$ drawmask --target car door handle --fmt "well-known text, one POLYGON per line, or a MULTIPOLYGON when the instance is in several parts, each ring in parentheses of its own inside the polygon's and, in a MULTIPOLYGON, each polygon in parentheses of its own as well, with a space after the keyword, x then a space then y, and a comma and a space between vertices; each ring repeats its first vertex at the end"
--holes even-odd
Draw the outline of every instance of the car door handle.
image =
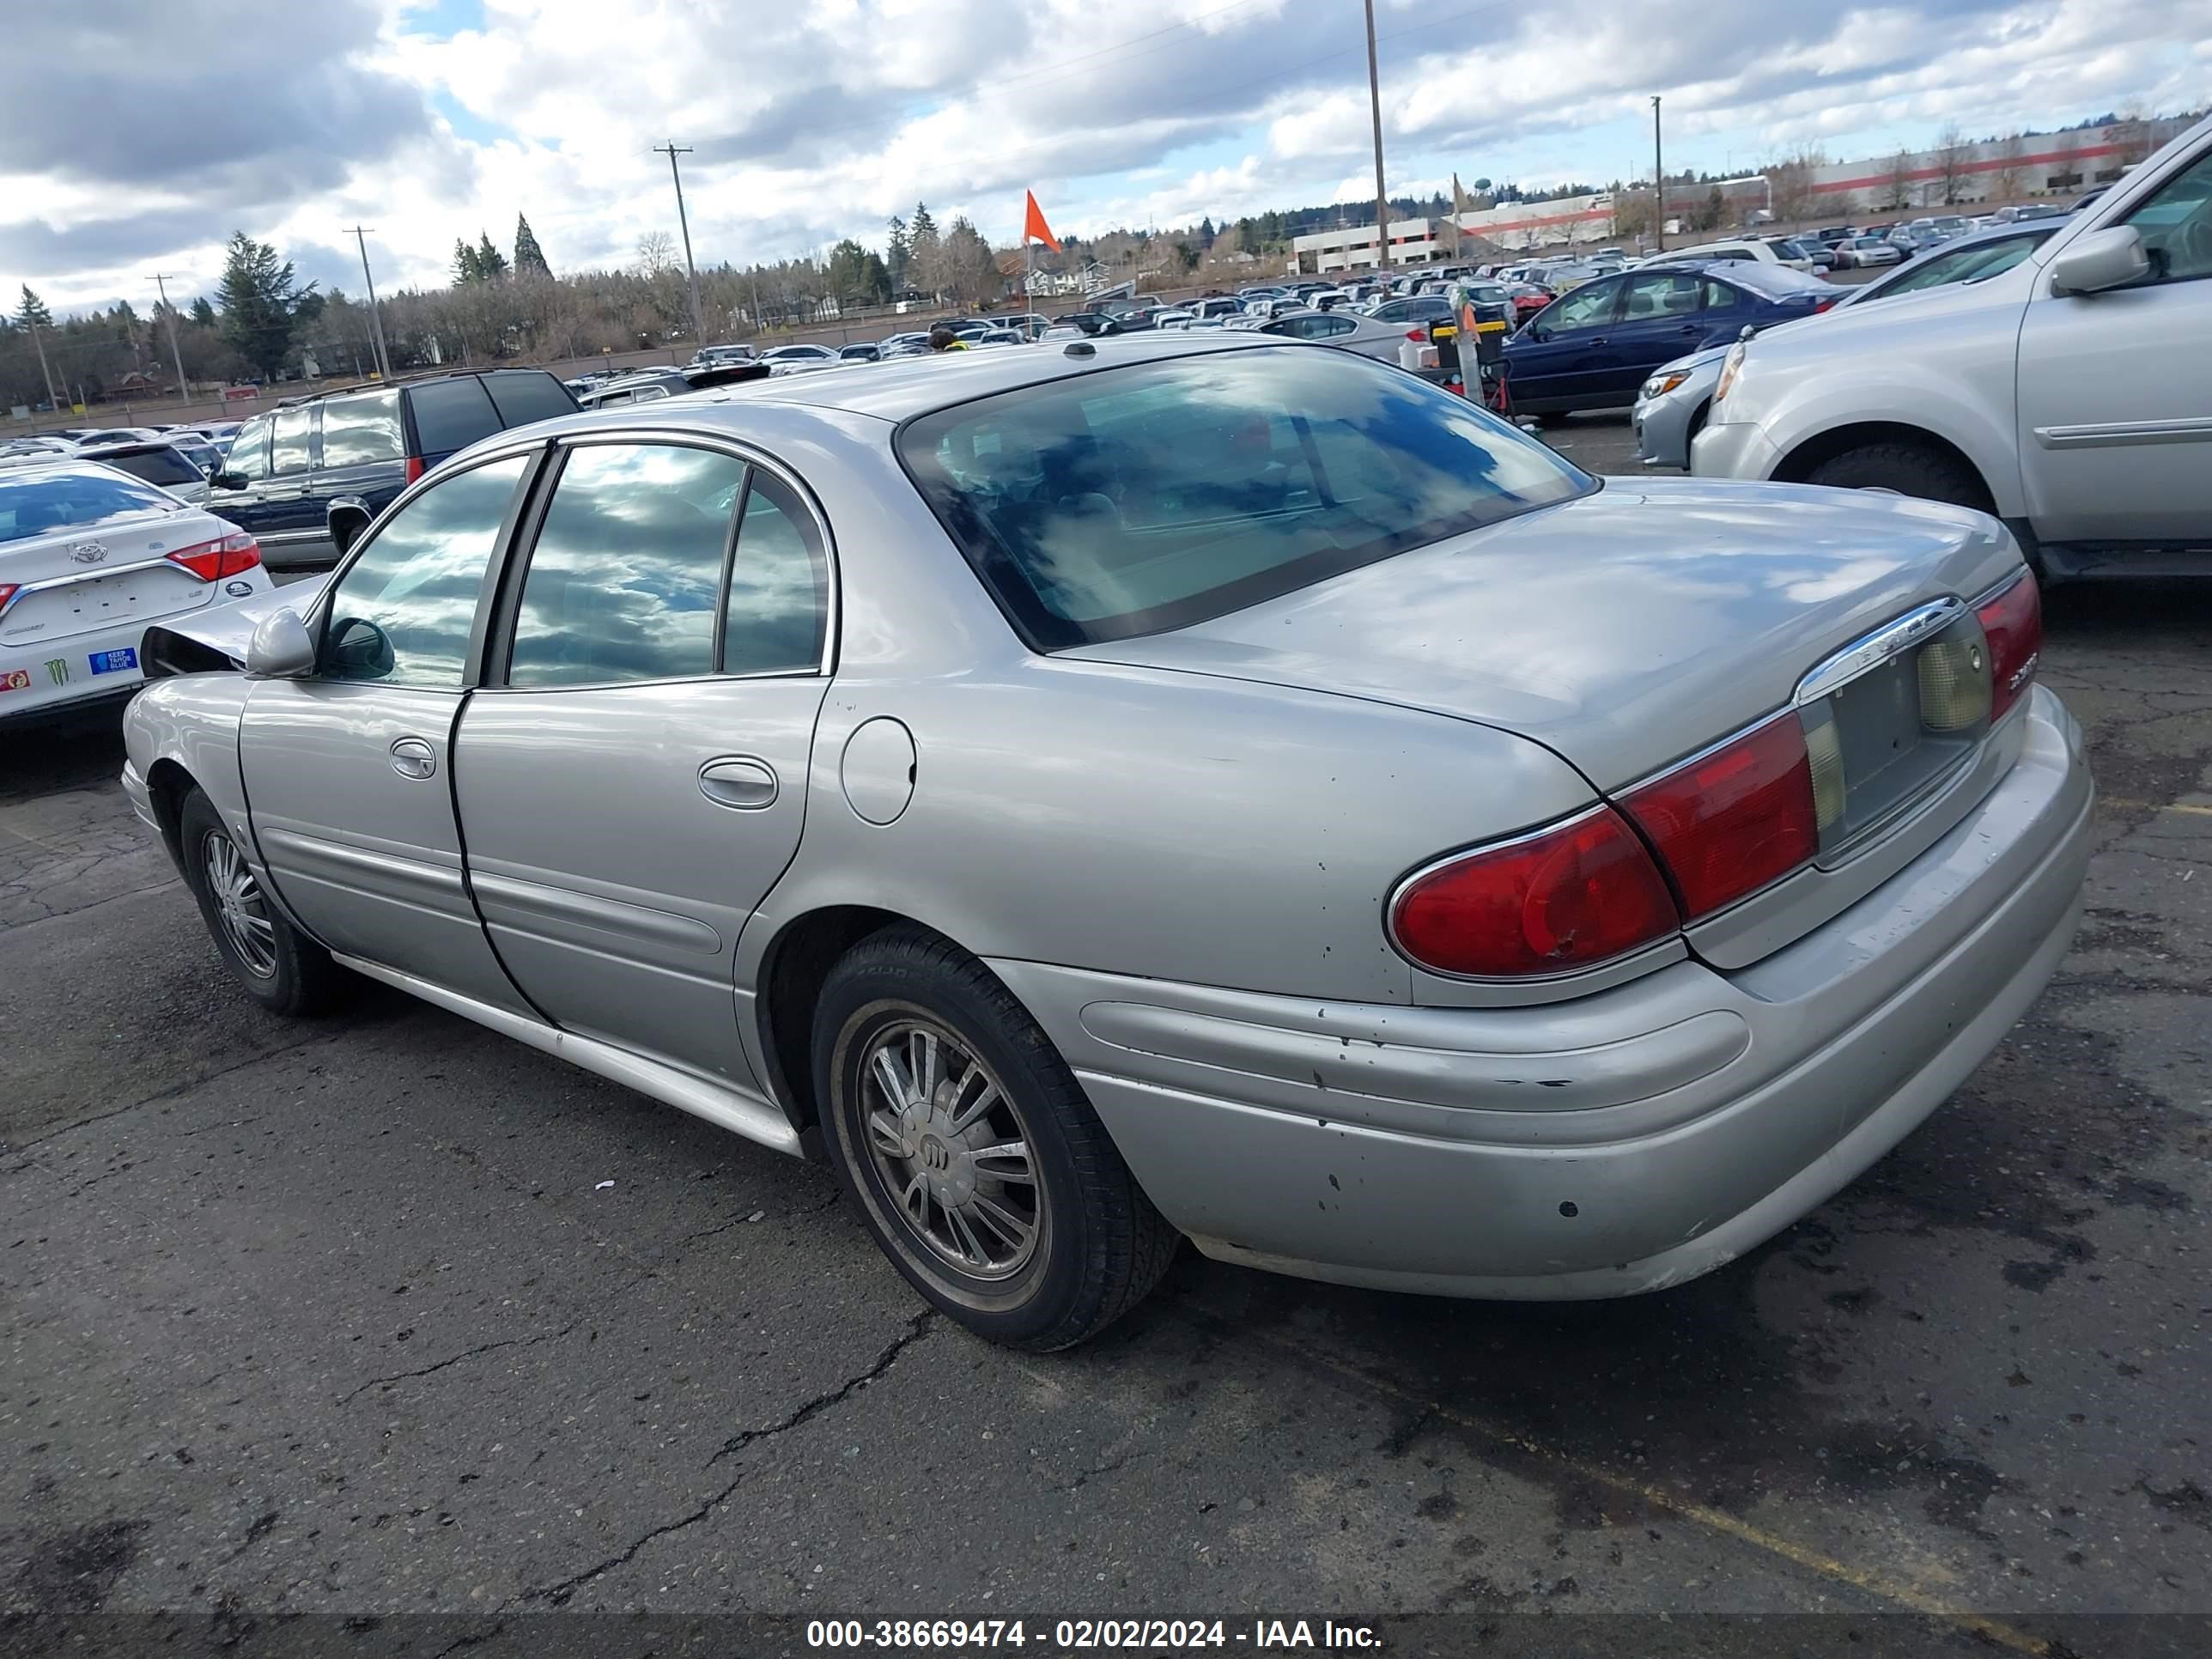
POLYGON ((391 744, 391 763, 394 770, 405 777, 419 780, 428 779, 435 775, 437 769, 436 751, 428 741, 416 737, 404 737, 391 744))
POLYGON ((766 763, 753 759, 732 757, 709 761, 699 769, 699 787, 703 795, 714 804, 738 810, 756 811, 772 805, 780 793, 776 775, 766 763))
POLYGON ((1608 343, 1607 337, 1602 336, 1590 337, 1587 343, 1591 346, 1603 346, 1608 343))

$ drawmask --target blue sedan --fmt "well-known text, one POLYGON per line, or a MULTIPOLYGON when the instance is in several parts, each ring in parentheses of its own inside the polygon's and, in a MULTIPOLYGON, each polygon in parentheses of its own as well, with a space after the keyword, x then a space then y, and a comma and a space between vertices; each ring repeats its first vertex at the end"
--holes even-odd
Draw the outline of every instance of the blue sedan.
POLYGON ((1844 296, 1827 281, 1765 262, 1711 261, 1680 264, 1653 263, 1577 288, 1540 312, 1508 340, 1504 348, 1508 392, 1516 412, 1554 416, 1576 410, 1629 407, 1651 371, 1690 352, 1735 340, 1747 325, 1760 328, 1827 310, 1844 296))

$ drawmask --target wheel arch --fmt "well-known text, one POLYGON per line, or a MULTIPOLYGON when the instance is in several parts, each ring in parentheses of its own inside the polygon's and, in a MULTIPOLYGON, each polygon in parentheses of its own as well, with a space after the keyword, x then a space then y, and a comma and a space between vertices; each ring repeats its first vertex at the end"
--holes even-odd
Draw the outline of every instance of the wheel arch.
POLYGON ((799 1132, 808 1157, 821 1158, 820 1103, 816 1097, 812 1065, 813 1015, 823 984, 837 961, 862 940, 893 927, 909 926, 939 932, 913 916, 881 907, 855 903, 835 903, 812 908, 781 925, 769 942, 754 977, 757 1038, 768 1089, 799 1132))
POLYGON ((165 756, 154 761, 147 772, 146 781, 156 823, 173 860, 181 867, 182 859, 180 822, 184 804, 191 791, 199 787, 197 781, 181 762, 165 756))
POLYGON ((1774 482, 1802 483, 1822 464, 1851 450, 1878 444, 1897 444, 1918 447, 1954 460, 1966 469, 1982 492, 1982 510, 1996 512, 1996 498, 1987 473, 1969 453, 1955 442, 1932 429, 1908 422, 1885 421, 1860 421, 1831 428, 1808 436, 1787 453, 1770 476, 1774 482))

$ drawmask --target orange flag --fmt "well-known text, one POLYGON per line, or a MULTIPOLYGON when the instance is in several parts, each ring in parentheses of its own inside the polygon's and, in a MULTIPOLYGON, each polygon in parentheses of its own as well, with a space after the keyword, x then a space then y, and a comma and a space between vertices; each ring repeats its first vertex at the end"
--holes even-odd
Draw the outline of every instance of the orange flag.
POLYGON ((1023 237, 1025 242, 1033 239, 1042 243, 1056 252, 1061 252, 1060 246, 1050 229, 1032 191, 1025 191, 1025 214, 1023 237))

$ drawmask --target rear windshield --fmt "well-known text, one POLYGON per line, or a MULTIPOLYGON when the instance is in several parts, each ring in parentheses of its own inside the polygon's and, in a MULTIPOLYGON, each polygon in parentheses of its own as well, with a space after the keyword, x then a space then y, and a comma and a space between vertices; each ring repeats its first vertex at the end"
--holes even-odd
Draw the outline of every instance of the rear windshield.
POLYGON ((103 463, 154 483, 166 486, 204 482, 204 475, 173 448, 167 447, 131 454, 102 458, 103 463))
POLYGON ((483 381, 502 422, 507 428, 577 412, 577 405, 561 382, 549 372, 503 372, 486 376, 483 381))
POLYGON ((154 510, 176 508, 176 500, 162 492, 124 477, 81 472, 31 479, 0 477, 0 544, 23 540, 63 530, 94 527, 154 510))
POLYGON ((429 382, 410 389, 410 395, 421 453, 424 457, 439 457, 464 447, 498 430, 502 425, 481 383, 471 375, 451 380, 429 382))
POLYGON ((1595 482, 1546 448, 1455 396, 1395 368, 1338 349, 1291 345, 1196 356, 1095 372, 1002 393, 914 419, 896 439, 902 460, 944 526, 1030 643, 1044 651, 1185 627, 1435 541, 1591 490, 1595 482))

